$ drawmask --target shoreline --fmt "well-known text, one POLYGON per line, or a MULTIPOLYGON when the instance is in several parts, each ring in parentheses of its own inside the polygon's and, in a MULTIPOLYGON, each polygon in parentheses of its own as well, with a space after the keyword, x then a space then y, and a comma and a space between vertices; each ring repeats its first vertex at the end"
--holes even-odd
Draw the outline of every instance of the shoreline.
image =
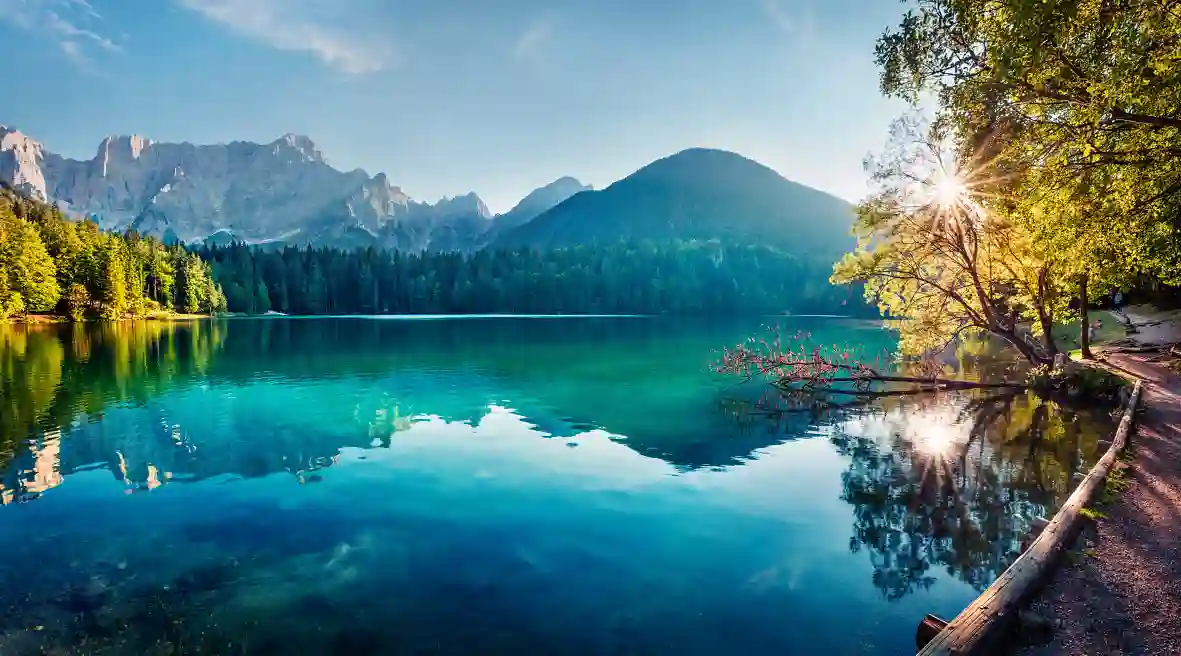
POLYGON ((1068 559, 1030 601, 1027 608, 1057 624, 1047 644, 1017 644, 1011 652, 1019 656, 1063 656, 1082 653, 1181 654, 1181 526, 1181 384, 1181 376, 1151 358, 1151 354, 1111 353, 1102 355, 1109 365, 1143 379, 1143 416, 1137 419, 1128 451, 1132 457, 1123 464, 1126 487, 1106 503, 1071 546, 1068 559))
POLYGON ((938 625, 929 617, 921 622, 915 639, 919 641, 919 656, 946 656, 994 653, 1011 639, 1012 630, 1016 627, 1020 610, 1036 597, 1044 584, 1054 578, 1062 567, 1063 556, 1072 546, 1086 517, 1084 510, 1092 506, 1100 489, 1128 443, 1143 385, 1138 379, 1124 406, 1120 423, 1106 452, 1085 475, 1081 471, 1074 475, 1082 477, 1074 491, 1048 521, 1041 519, 1042 527, 1031 530, 1032 540, 1017 559, 967 607, 952 619, 946 622, 924 643, 924 630, 930 625, 938 625))
POLYGON ((118 323, 140 321, 187 321, 211 318, 216 318, 212 315, 194 314, 157 314, 141 316, 131 316, 113 320, 97 318, 87 318, 80 321, 75 321, 69 317, 57 315, 31 314, 27 316, 11 317, 0 319, 0 323, 11 325, 17 325, 30 326, 34 325, 83 324, 118 323))
POLYGON ((782 319, 835 319, 881 323, 883 319, 848 315, 833 315, 811 314, 790 315, 770 314, 756 312, 745 314, 662 313, 656 314, 530 313, 438 313, 336 314, 288 314, 272 312, 260 314, 232 313, 220 315, 214 318, 241 319, 277 318, 282 319, 392 319, 419 320, 460 319, 549 319, 582 318, 607 319, 622 318, 646 318, 650 319, 677 318, 729 319, 735 316, 744 317, 760 317, 782 319))
MULTIPOLYGON (((1084 653, 1181 653, 1181 556, 1181 427, 1181 362, 1167 346, 1181 342, 1181 311, 1162 311, 1150 306, 1133 306, 1121 316, 1109 313, 1114 324, 1093 344, 1096 360, 1079 361, 1077 349, 1069 355, 1079 364, 1116 373, 1141 387, 1139 415, 1127 436, 1117 435, 1111 447, 1126 446, 1104 476, 1116 476, 1110 489, 1091 490, 1082 518, 1075 517, 1070 532, 1055 536, 1054 561, 1035 582, 1027 578, 1020 600, 1002 590, 1001 580, 1011 577, 1011 568, 959 616, 940 631, 920 654, 947 653, 948 644, 967 653, 980 653, 981 642, 991 643, 993 650, 1018 656, 1071 656, 1084 653)), ((1059 524, 1061 507, 1051 523, 1059 524)))
MULTIPOLYGON (((211 314, 161 313, 138 316, 128 316, 115 320, 91 317, 76 321, 66 316, 47 314, 34 314, 0 318, 0 324, 21 325, 39 325, 73 323, 93 324, 102 323, 118 323, 132 321, 185 321, 205 319, 364 319, 387 320, 434 320, 479 319, 612 319, 638 318, 642 319, 687 318, 722 319, 736 316, 729 314, 676 313, 640 314, 560 313, 417 313, 359 314, 290 314, 271 311, 257 314, 239 313, 211 314)), ((773 314, 754 312, 743 316, 779 319, 809 319, 842 320, 883 324, 885 319, 852 315, 822 314, 773 314)))

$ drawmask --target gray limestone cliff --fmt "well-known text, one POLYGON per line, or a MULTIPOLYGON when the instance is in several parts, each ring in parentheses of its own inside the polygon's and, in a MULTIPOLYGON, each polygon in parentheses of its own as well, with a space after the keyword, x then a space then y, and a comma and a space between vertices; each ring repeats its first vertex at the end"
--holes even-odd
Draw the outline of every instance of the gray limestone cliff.
MULTIPOLYGON (((68 214, 93 219, 105 230, 134 229, 142 233, 189 242, 199 241, 265 243, 307 243, 322 246, 394 248, 404 250, 467 250, 481 245, 498 221, 475 193, 430 203, 415 202, 382 173, 371 177, 360 169, 344 172, 331 167, 310 138, 289 133, 267 144, 238 141, 227 144, 207 145, 157 142, 134 135, 109 137, 101 142, 94 157, 88 160, 67 159, 46 150, 41 144, 11 127, 0 126, 0 180, 27 195, 59 204, 68 214)), ((528 220, 564 199, 558 191, 539 202, 508 215, 515 224, 528 220)), ((563 181, 561 189, 582 188, 563 181)))

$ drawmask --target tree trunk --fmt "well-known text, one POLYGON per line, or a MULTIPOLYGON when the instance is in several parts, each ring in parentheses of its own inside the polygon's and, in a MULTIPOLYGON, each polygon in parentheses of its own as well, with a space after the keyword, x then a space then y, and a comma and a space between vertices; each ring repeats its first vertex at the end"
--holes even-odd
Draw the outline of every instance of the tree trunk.
POLYGON ((1047 319, 1042 319, 1043 343, 1046 353, 1048 359, 1052 361, 1057 355, 1059 351, 1052 332, 1053 328, 1053 322, 1047 319))
POLYGON ((1093 359, 1093 355, 1090 348, 1090 326, 1088 310, 1088 292, 1087 288, 1088 280, 1088 275, 1084 273, 1080 281, 1079 293, 1081 330, 1080 335, 1081 354, 1084 359, 1093 359))
POLYGON ((1014 331, 991 331, 1006 341, 1025 357, 1033 365, 1046 364, 1052 362, 1052 358, 1046 358, 1039 353, 1035 345, 1026 340, 1014 331))
POLYGON ((1038 296, 1035 300, 1039 319, 1043 333, 1043 341, 1047 356, 1052 362, 1059 351, 1053 333, 1054 322, 1050 314, 1047 310, 1048 297, 1050 292, 1047 280, 1048 272, 1044 266, 1038 273, 1038 296))

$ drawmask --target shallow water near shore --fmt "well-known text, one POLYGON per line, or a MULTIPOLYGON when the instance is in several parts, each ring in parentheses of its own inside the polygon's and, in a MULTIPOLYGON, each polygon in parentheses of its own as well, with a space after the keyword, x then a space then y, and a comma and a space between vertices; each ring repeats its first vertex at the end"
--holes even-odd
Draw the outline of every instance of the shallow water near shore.
POLYGON ((889 398, 837 411, 790 408, 769 415, 764 389, 711 374, 712 350, 736 343, 773 321, 817 344, 852 344, 868 354, 891 349, 893 337, 874 323, 803 317, 702 320, 641 317, 384 319, 276 317, 102 326, 0 326, 0 551, 0 654, 284 653, 898 654, 913 648, 914 627, 926 612, 952 617, 1012 561, 1033 517, 1051 514, 1071 490, 1070 474, 1091 465, 1112 422, 1105 413, 1078 413, 1030 395, 985 392, 889 398))

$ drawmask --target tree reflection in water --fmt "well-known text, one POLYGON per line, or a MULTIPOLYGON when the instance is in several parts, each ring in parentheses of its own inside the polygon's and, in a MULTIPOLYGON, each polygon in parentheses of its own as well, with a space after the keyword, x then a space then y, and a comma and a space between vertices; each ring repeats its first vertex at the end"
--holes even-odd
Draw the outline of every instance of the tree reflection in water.
MULTIPOLYGON (((125 403, 140 405, 165 390, 203 374, 220 348, 225 332, 221 322, 171 322, 147 321, 111 324, 60 326, 0 326, 0 504, 33 498, 61 482, 61 438, 81 423, 100 419, 107 409, 125 403)), ((120 459, 129 449, 124 444, 102 455, 122 466, 112 468, 118 476, 126 476, 126 462, 120 459)), ((172 444, 171 428, 162 420, 159 427, 165 444, 172 444)), ((149 487, 156 472, 148 471, 149 487)), ((91 462, 102 459, 97 454, 91 462)))
MULTIPOLYGON (((930 586, 941 569, 982 590, 1014 559, 1034 517, 1052 514, 1071 489, 1071 475, 1095 461, 1099 435, 1113 424, 1098 411, 1094 418, 1025 392, 800 396, 788 397, 745 389, 723 397, 722 410, 740 421, 744 435, 683 443, 670 440, 653 442, 647 423, 632 431, 624 445, 675 464, 702 468, 738 465, 767 445, 823 433, 850 462, 842 475, 842 499, 854 507, 850 549, 867 553, 874 566, 874 584, 891 600, 930 586)), ((251 477, 286 470, 300 477, 331 462, 342 447, 389 446, 392 433, 407 428, 409 419, 395 396, 364 393, 333 426, 356 427, 329 433, 280 419, 285 413, 269 405, 179 419, 147 400, 162 392, 202 381, 229 340, 223 321, 172 325, 147 323, 97 327, 9 328, 0 331, 0 502, 33 499, 79 467, 103 462, 127 486, 153 488, 179 473, 191 481, 228 473, 251 477), (145 407, 145 414, 110 416, 95 422, 110 407, 124 404, 145 407), (266 435, 268 439, 249 443, 224 439, 225 435, 266 435), (71 436, 68 452, 60 444, 71 436)), ((321 339, 324 348, 302 349, 282 341, 284 351, 298 355, 314 349, 319 360, 339 362, 326 356, 332 344, 357 344, 369 332, 376 336, 363 353, 376 369, 438 368, 428 342, 405 339, 414 325, 262 323, 240 326, 242 344, 234 357, 221 358, 229 376, 260 366, 248 353, 285 335, 316 336, 313 331, 355 329, 346 339, 321 339), (382 336, 397 337, 401 349, 381 349, 382 336), (269 330, 260 342, 249 328, 269 330), (422 343, 422 355, 409 347, 422 343)), ((479 415, 487 395, 478 389, 455 402, 479 415)), ((487 360, 479 369, 513 381, 520 374, 496 368, 499 361, 487 360)), ((530 361, 553 361, 555 353, 539 351, 530 361)), ((630 414, 607 423, 629 427, 630 414)), ((988 378, 1012 378, 1012 373, 991 371, 988 378)), ((290 366, 288 360, 274 357, 269 366, 290 366)), ((285 377, 308 373, 283 369, 285 377)))
POLYGON ((873 565, 873 584, 891 601, 932 586, 939 568, 982 591, 1020 554, 1020 545, 1035 517, 1052 515, 1073 489, 1072 473, 1088 468, 1099 455, 1097 441, 1113 423, 1105 411, 1079 411, 1026 391, 960 392, 858 396, 765 396, 754 402, 730 401, 725 410, 748 424, 770 420, 769 426, 794 432, 798 421, 824 424, 831 443, 850 461, 842 476, 842 499, 852 506, 854 518, 849 547, 852 552, 866 551, 873 565))

